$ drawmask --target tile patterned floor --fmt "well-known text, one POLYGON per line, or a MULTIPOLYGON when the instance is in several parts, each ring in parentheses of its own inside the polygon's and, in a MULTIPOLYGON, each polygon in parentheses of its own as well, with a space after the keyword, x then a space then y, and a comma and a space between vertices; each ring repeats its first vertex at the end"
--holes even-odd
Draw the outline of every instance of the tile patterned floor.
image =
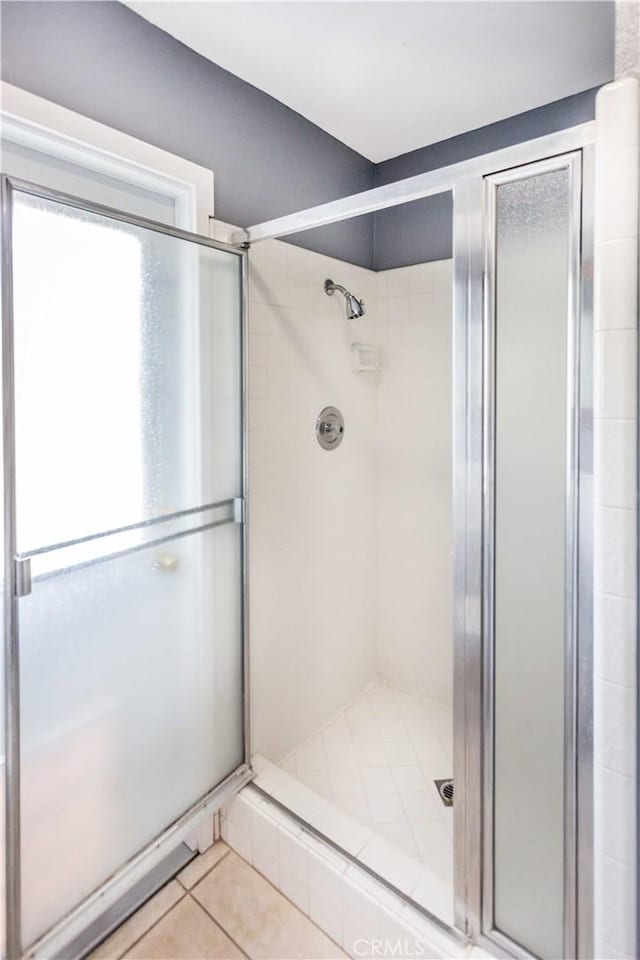
POLYGON ((453 880, 453 810, 444 806, 438 796, 433 780, 453 777, 451 709, 433 700, 423 700, 379 682, 372 684, 351 704, 285 758, 280 766, 289 774, 371 830, 374 835, 387 841, 415 860, 425 864, 447 881, 453 880))
POLYGON ((93 952, 89 960, 118 960, 125 957, 134 960, 234 960, 245 956, 256 960, 287 959, 329 960, 346 956, 339 947, 264 878, 223 843, 218 842, 202 855, 196 858, 93 952))

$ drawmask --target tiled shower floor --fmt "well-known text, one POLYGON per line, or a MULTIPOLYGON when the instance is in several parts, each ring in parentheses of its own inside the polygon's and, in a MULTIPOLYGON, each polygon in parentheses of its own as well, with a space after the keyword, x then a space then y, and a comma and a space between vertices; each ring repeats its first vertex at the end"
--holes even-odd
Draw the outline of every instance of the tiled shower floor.
POLYGON ((372 834, 387 841, 414 860, 426 865, 445 880, 452 882, 453 864, 453 809, 443 806, 433 780, 453 777, 451 711, 437 701, 421 699, 382 683, 373 683, 352 703, 286 757, 280 765, 285 771, 370 830, 372 834))
POLYGON ((432 781, 452 777, 452 710, 439 702, 421 699, 376 681, 277 765, 259 755, 252 756, 256 786, 419 905, 450 925, 453 921, 453 809, 444 806, 432 781))

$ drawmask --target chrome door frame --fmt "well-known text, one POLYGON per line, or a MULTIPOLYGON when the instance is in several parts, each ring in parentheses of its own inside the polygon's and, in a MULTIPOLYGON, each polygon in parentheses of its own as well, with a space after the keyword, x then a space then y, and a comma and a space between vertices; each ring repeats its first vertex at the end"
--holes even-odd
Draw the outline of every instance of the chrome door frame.
POLYGON ((49 957, 57 954, 99 916, 117 901, 191 832, 203 818, 214 813, 254 777, 251 767, 250 723, 248 568, 249 547, 248 512, 248 402, 247 398, 248 342, 247 314, 248 262, 246 249, 4 175, 1 179, 2 237, 2 373, 4 485, 4 554, 5 572, 4 595, 4 708, 6 755, 5 793, 6 955, 12 960, 26 954, 33 957, 49 957), (241 402, 241 502, 234 512, 234 521, 242 524, 241 594, 243 751, 243 762, 221 782, 196 801, 163 831, 30 946, 22 944, 21 923, 22 902, 21 885, 20 811, 20 696, 18 608, 21 570, 16 553, 16 505, 13 292, 12 284, 12 191, 18 191, 159 233, 239 256, 241 265, 241 345, 240 378, 241 402))
POLYGON ((564 144, 562 134, 557 135, 558 150, 516 166, 494 165, 481 175, 457 183, 454 192, 455 439, 454 448, 455 558, 455 630, 454 737, 456 788, 455 914, 457 926, 471 939, 511 956, 530 957, 529 953, 495 928, 493 909, 493 471, 493 365, 492 358, 495 196, 497 185, 549 170, 568 169, 571 184, 568 406, 566 571, 569 587, 565 601, 566 651, 565 694, 565 898, 564 957, 592 956, 593 865, 592 728, 593 674, 592 574, 593 554, 593 390, 592 352, 593 330, 592 280, 593 252, 593 145, 564 144))

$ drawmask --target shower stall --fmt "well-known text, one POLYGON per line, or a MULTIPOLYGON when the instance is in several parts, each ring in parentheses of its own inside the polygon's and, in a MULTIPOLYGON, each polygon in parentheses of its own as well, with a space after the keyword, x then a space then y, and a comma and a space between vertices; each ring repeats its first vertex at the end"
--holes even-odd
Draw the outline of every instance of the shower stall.
MULTIPOLYGON (((5 177, 3 184, 3 327, 7 954, 50 956, 72 943, 91 945, 87 934, 153 870, 176 870, 189 854, 181 840, 247 784, 346 861, 358 864, 389 891, 456 935, 520 957, 592 956, 592 285, 594 124, 587 124, 242 231, 227 245, 5 177), (454 258, 376 273, 282 242, 280 237, 449 191, 454 193, 454 258)), ((278 885, 294 901, 301 895, 296 875, 278 875, 278 885)), ((270 877, 270 856, 257 845, 252 863, 270 877)))
MULTIPOLYGON (((592 955, 592 424, 593 124, 588 124, 236 233, 250 244, 250 415, 252 713, 254 786, 269 803, 293 814, 303 829, 381 880, 391 893, 474 941, 516 956, 569 957, 592 955), (454 258, 374 273, 280 242, 281 237, 446 191, 454 193, 454 258), (329 452, 315 446, 312 428, 320 409, 337 408, 345 430, 339 446, 329 452), (326 276, 339 278, 347 303, 335 306, 320 294, 326 276), (350 354, 366 343, 375 359, 368 370, 350 366, 350 354), (348 309, 352 296, 366 300, 366 314, 348 309)), ((280 888, 305 910, 305 887, 284 868, 280 888)), ((268 876, 278 876, 268 853, 256 840, 253 863, 268 876)), ((242 852, 243 839, 232 822, 227 838, 242 852)))

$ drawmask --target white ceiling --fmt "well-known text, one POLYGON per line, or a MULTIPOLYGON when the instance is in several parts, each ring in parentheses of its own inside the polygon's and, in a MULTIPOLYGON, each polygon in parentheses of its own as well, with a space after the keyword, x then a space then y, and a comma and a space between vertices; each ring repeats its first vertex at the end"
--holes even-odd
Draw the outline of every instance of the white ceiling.
POLYGON ((606 82, 612 76, 613 44, 610 16, 605 3, 554 0, 527 2, 452 2, 383 2, 267 2, 204 0, 134 0, 128 6, 199 53, 278 99, 369 159, 378 162, 606 82))

